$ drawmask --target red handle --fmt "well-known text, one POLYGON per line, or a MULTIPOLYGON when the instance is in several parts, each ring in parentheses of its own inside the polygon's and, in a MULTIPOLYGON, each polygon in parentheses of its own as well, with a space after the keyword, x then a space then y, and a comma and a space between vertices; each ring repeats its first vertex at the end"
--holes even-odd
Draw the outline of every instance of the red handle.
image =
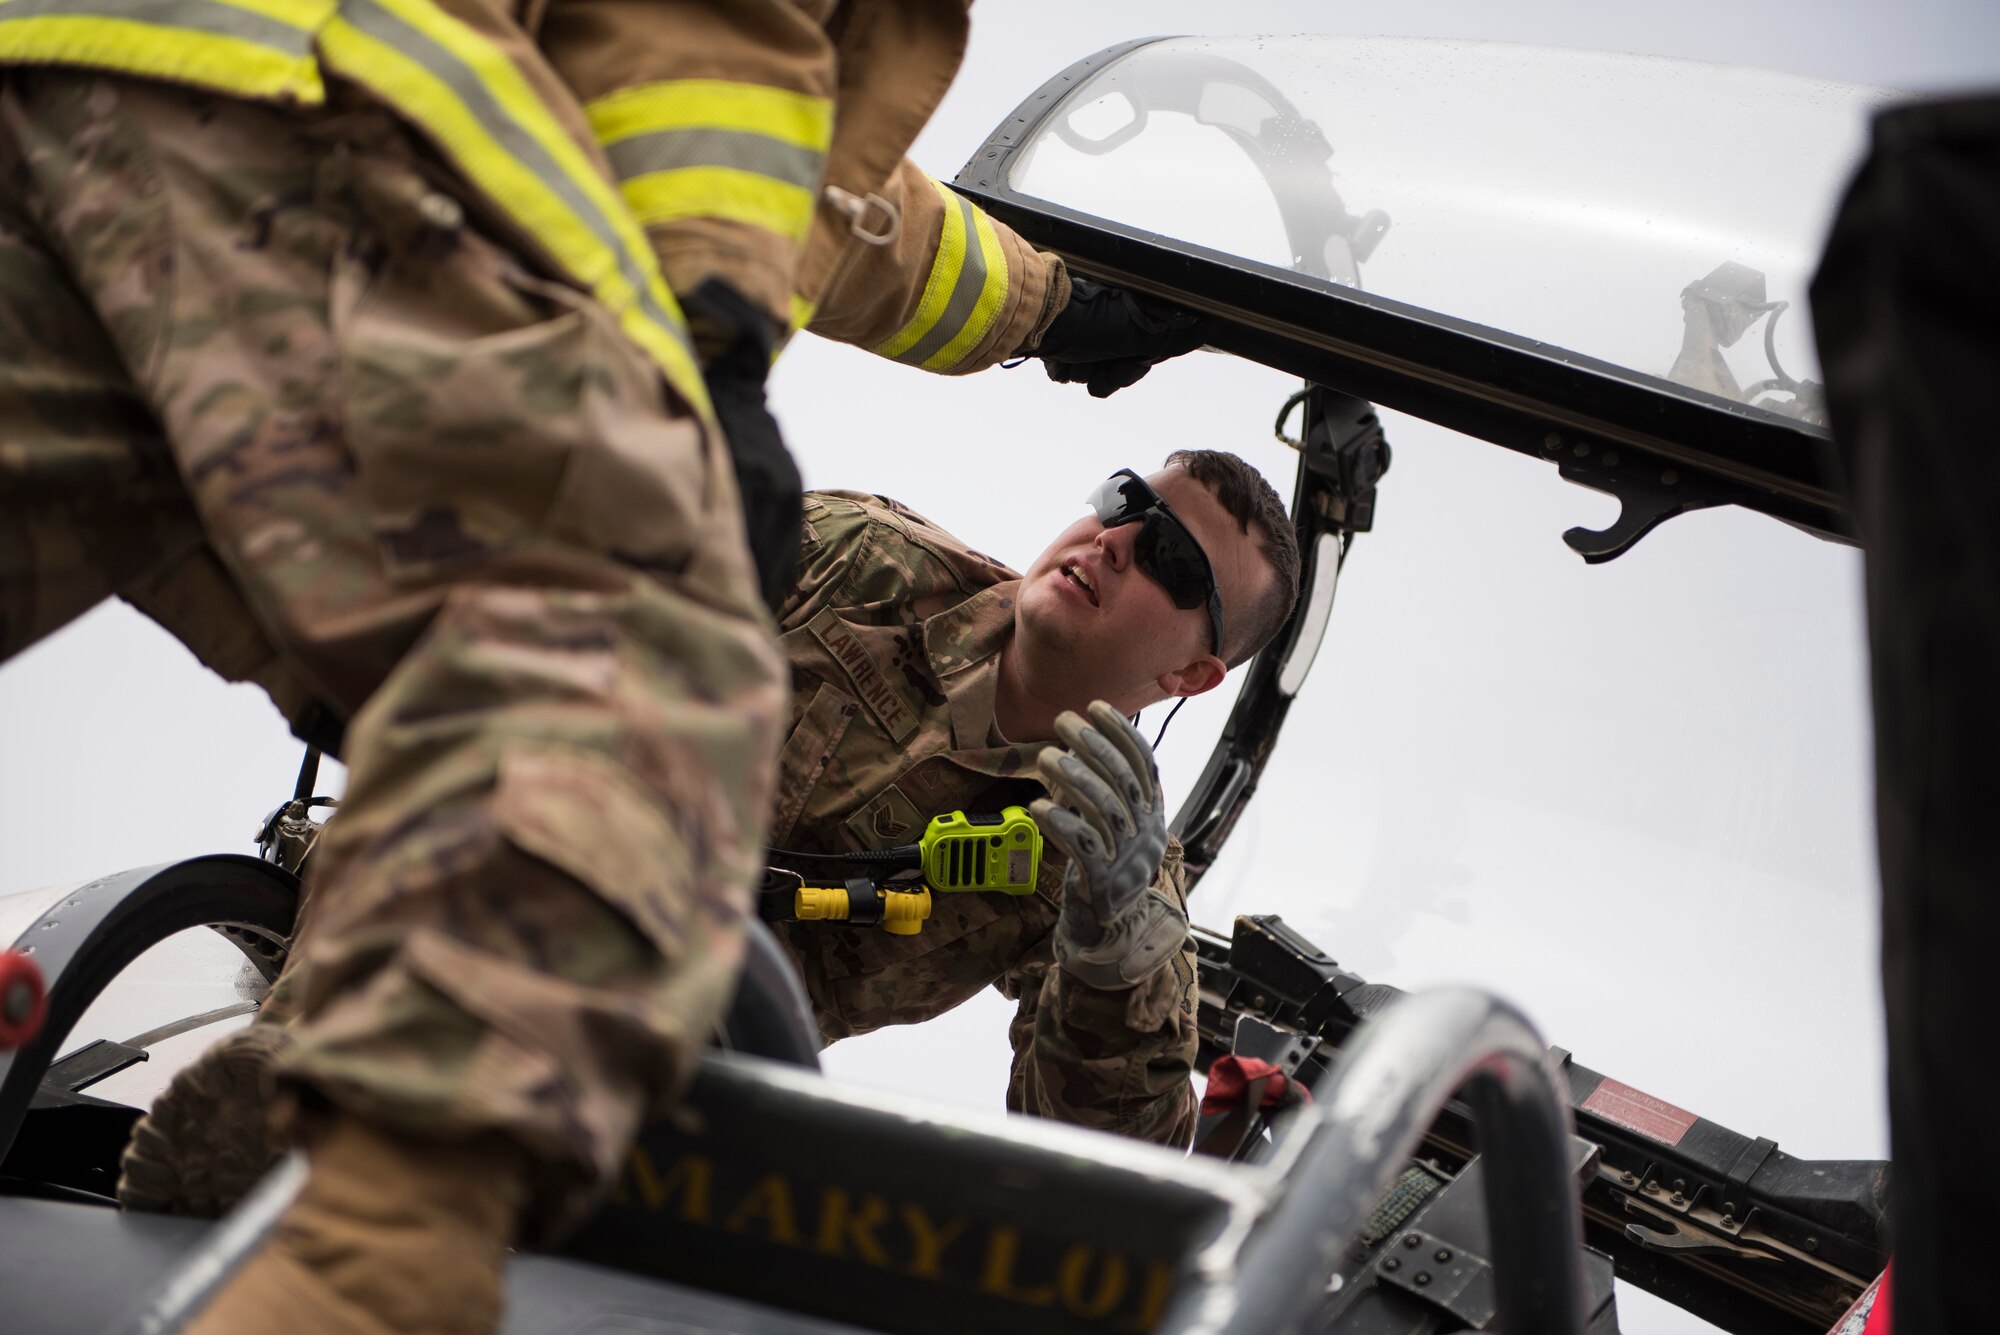
POLYGON ((46 989, 41 971, 32 957, 9 950, 0 953, 0 1051, 16 1048, 28 1043, 39 1030, 46 1011, 46 989))

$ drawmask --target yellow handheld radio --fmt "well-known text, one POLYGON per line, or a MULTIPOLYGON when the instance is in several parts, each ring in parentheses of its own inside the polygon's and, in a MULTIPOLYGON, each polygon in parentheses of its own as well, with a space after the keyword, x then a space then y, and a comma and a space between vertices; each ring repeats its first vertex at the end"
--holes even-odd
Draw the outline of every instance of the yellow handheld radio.
POLYGON ((918 843, 865 853, 788 855, 825 861, 858 862, 889 870, 921 870, 923 884, 882 884, 874 873, 852 877, 842 887, 806 886, 802 875, 770 868, 759 896, 760 914, 768 920, 830 920, 878 926, 895 935, 915 935, 930 915, 932 892, 996 892, 1020 896, 1034 893, 1043 850, 1043 836, 1026 808, 1010 805, 997 814, 968 815, 961 810, 932 818, 918 843))
POLYGON ((960 811, 932 818, 918 846, 925 882, 935 891, 993 891, 1016 895, 1033 894, 1043 849, 1043 836, 1026 808, 1011 805, 997 815, 967 815, 960 811))

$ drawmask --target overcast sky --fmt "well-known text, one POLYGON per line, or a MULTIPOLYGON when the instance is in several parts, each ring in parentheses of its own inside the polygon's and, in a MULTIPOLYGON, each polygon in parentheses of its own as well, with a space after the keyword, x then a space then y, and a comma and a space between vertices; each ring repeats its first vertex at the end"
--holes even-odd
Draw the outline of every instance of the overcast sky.
MULTIPOLYGON (((1609 502, 1561 483, 1547 467, 1388 413, 1397 462, 1383 488, 1377 530, 1356 545, 1323 652, 1250 813, 1194 903, 1196 920, 1224 931, 1235 912, 1279 911, 1352 970, 1406 987, 1471 980, 1508 995, 1581 1062, 1805 1158, 1886 1154, 1857 558, 1741 511, 1675 519, 1620 562, 1587 569, 1560 543, 1563 527, 1608 519, 1609 502)), ((1103 404, 1046 381, 1035 365, 952 381, 804 339, 776 370, 773 400, 812 484, 882 491, 911 503, 976 545, 1020 566, 1078 513, 1090 485, 1121 465, 1147 470, 1171 449, 1195 444, 1237 450, 1290 494, 1292 458, 1268 433, 1289 381, 1218 356, 1194 356, 1103 404)), ((170 639, 126 608, 106 606, 0 670, 0 893, 211 851, 247 851, 261 815, 289 794, 299 750, 261 695, 212 680, 170 639)), ((1131 36, 1209 32, 1389 34, 1491 39, 1679 56, 1922 91, 2000 82, 2000 7, 1987 3, 1478 3, 1015 3, 977 7, 966 69, 915 150, 924 167, 947 180, 1018 100, 1071 61, 1131 36)), ((1005 1003, 991 997, 922 1028, 852 1040, 827 1054, 839 1075, 995 1108, 1005 1084, 1005 1003)), ((1176 800, 1198 772, 1227 710, 1226 690, 1188 707, 1172 728, 1161 761, 1176 800)), ((1624 1329, 1644 1335, 1707 1327, 1628 1293, 1624 1329)), ((1731 151, 1755 153, 1754 126, 1731 151)))

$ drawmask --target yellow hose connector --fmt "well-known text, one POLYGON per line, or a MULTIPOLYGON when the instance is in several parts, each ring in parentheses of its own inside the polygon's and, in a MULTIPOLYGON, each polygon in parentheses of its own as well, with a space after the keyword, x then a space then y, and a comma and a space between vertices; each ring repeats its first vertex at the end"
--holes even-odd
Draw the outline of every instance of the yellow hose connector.
POLYGON ((881 926, 889 933, 899 935, 914 935, 920 932, 923 923, 930 915, 932 908, 931 892, 927 886, 913 892, 885 891, 881 926))
POLYGON ((932 912, 932 898, 928 886, 914 891, 875 890, 873 901, 856 912, 848 889, 841 887, 801 887, 796 891, 795 917, 803 921, 828 920, 878 923, 888 933, 905 936, 918 934, 932 912))
POLYGON ((796 894, 795 916, 801 920, 846 920, 849 915, 849 897, 846 889, 838 887, 801 887, 796 894))

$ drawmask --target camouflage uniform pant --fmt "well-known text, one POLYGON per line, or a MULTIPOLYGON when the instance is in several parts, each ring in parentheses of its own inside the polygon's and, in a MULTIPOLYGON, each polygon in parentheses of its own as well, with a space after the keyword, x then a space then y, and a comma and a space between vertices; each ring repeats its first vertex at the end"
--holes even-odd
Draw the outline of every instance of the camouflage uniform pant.
POLYGON ((504 1133, 539 1165, 535 1224, 571 1219, 615 1170, 640 1120, 670 1097, 733 987, 782 710, 780 664, 757 598, 726 454, 670 401, 658 372, 593 302, 535 273, 464 206, 448 173, 393 120, 365 106, 305 116, 123 80, 17 70, 0 78, 0 655, 170 566, 207 563, 217 616, 241 610, 315 695, 347 719, 347 800, 317 852, 310 909, 286 980, 301 1042, 289 1076, 334 1105, 419 1138, 504 1133))

